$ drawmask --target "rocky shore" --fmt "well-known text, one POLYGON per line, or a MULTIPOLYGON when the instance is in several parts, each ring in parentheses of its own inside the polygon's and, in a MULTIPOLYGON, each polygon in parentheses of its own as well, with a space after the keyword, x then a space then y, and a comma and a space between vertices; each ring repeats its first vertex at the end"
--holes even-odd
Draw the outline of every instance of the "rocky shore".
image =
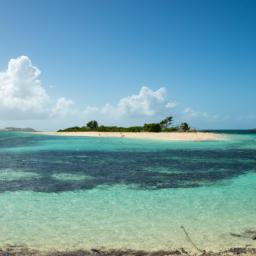
POLYGON ((63 251, 51 251, 45 252, 32 249, 22 246, 13 246, 9 245, 0 249, 0 256, 176 256, 224 256, 243 255, 247 255, 252 256, 256 255, 256 248, 231 248, 227 250, 216 252, 206 251, 195 253, 197 252, 189 252, 182 248, 180 249, 167 251, 165 250, 154 251, 150 252, 139 250, 131 250, 127 249, 119 250, 94 249, 88 250, 63 251))

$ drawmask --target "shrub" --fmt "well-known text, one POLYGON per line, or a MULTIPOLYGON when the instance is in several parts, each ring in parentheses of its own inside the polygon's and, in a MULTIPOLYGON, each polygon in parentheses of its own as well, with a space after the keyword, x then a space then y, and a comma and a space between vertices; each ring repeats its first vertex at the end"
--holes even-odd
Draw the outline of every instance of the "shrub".
POLYGON ((161 125, 158 123, 150 123, 148 124, 144 124, 144 131, 149 132, 161 132, 161 125))
POLYGON ((92 130, 97 130, 98 126, 98 122, 95 120, 91 120, 93 121, 89 121, 87 124, 87 127, 92 130))
POLYGON ((165 132, 172 132, 179 131, 179 127, 168 127, 170 128, 166 128, 161 131, 165 132))

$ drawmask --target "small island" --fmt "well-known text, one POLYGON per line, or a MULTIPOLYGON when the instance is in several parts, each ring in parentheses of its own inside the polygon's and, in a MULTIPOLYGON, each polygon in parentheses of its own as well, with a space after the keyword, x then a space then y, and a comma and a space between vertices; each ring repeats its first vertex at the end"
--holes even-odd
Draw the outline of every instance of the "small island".
POLYGON ((64 129, 59 130, 56 132, 37 132, 37 134, 51 135, 66 136, 74 136, 97 137, 118 137, 125 138, 148 139, 154 139, 170 141, 198 141, 221 140, 226 139, 225 135, 218 134, 211 132, 200 132, 194 129, 191 129, 190 125, 186 122, 182 122, 181 124, 174 126, 173 123, 173 116, 169 116, 157 123, 146 123, 142 126, 133 126, 129 127, 111 126, 99 125, 96 120, 92 120, 87 123, 86 126, 76 126, 64 129))

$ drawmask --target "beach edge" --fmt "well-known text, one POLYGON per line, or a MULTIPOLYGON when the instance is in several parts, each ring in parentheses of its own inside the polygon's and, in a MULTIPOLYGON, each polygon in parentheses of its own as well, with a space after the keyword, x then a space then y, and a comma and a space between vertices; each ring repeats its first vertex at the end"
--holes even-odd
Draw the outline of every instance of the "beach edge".
POLYGON ((213 141, 226 140, 228 139, 227 135, 210 132, 162 132, 158 133, 146 132, 96 132, 92 131, 84 132, 61 132, 51 131, 47 132, 41 131, 43 132, 32 132, 32 134, 42 135, 57 136, 81 137, 88 137, 119 138, 124 138, 143 139, 152 140, 175 141, 213 141))

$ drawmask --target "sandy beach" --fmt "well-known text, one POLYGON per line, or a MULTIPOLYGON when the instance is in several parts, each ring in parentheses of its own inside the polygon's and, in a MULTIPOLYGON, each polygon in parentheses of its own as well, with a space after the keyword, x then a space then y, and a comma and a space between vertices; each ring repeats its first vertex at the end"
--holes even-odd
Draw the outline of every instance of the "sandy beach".
POLYGON ((61 136, 72 136, 95 137, 113 137, 124 138, 147 139, 152 139, 170 141, 202 141, 221 140, 225 140, 226 136, 219 134, 207 132, 164 132, 160 133, 138 132, 34 132, 34 134, 48 135, 61 136))

